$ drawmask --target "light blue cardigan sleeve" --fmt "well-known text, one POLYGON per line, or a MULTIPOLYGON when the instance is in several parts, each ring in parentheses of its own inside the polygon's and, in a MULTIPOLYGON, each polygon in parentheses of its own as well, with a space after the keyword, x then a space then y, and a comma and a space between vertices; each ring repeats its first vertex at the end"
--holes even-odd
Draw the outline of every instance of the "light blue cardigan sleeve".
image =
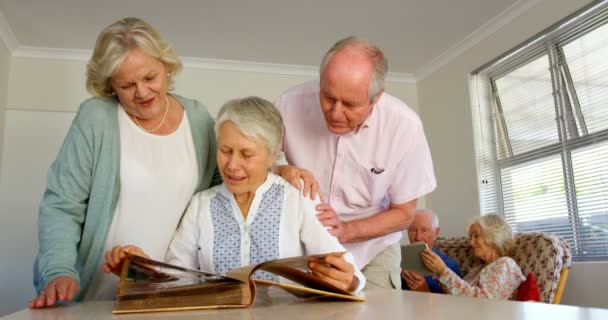
POLYGON ((75 268, 77 253, 77 248, 81 236, 90 190, 92 172, 93 154, 91 144, 80 119, 81 114, 79 111, 68 133, 56 159, 49 170, 46 189, 40 207, 38 225, 40 246, 37 263, 39 273, 35 279, 35 284, 39 292, 50 280, 61 275, 67 275, 79 281, 78 273, 75 268))
POLYGON ((50 167, 47 179, 47 186, 40 205, 38 224, 39 249, 34 268, 34 285, 39 293, 50 281, 59 276, 68 276, 77 280, 82 287, 80 275, 83 268, 94 269, 98 262, 98 253, 101 249, 111 220, 111 212, 115 205, 118 191, 116 179, 118 175, 118 136, 116 116, 116 103, 109 100, 89 99, 81 105, 55 161, 50 167), (92 190, 99 191, 92 194, 92 190))
POLYGON ((188 99, 174 94, 173 96, 178 99, 183 106, 188 115, 193 141, 196 149, 199 168, 199 185, 195 193, 208 189, 209 187, 218 185, 222 183, 222 179, 217 168, 216 161, 216 151, 215 122, 204 105, 195 100, 188 99))

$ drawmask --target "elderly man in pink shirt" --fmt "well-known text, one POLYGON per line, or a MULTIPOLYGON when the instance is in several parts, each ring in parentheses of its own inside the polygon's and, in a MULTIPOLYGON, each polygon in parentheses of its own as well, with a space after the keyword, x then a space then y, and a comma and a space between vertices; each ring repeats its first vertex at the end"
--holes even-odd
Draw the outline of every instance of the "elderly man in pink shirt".
POLYGON ((325 55, 320 70, 320 81, 310 81, 286 90, 275 102, 282 115, 285 125, 284 152, 288 163, 306 170, 285 166, 277 170, 292 170, 294 179, 305 178, 311 180, 311 173, 317 178, 319 190, 325 203, 318 206, 320 220, 355 257, 357 265, 367 277, 367 287, 400 288, 400 238, 413 219, 417 199, 432 191, 436 186, 431 157, 421 121, 415 112, 399 99, 384 92, 384 81, 387 71, 387 62, 382 51, 366 40, 350 37, 336 43, 325 55))

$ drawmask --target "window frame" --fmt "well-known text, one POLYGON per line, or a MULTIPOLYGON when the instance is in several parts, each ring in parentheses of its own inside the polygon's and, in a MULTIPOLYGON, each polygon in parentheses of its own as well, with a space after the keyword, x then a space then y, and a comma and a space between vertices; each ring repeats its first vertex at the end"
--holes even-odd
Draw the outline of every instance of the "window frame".
MULTIPOLYGON (((501 172, 506 169, 531 163, 544 157, 557 155, 561 158, 566 200, 568 209, 568 219, 574 245, 571 249, 574 261, 608 261, 608 254, 601 256, 586 257, 582 252, 584 242, 581 237, 582 222, 579 213, 572 156, 573 152, 592 145, 608 142, 608 128, 589 135, 567 61, 562 48, 568 44, 604 25, 608 25, 608 1, 598 1, 587 6, 569 16, 532 38, 472 72, 471 76, 473 81, 485 81, 484 86, 488 93, 476 99, 486 99, 483 106, 473 104, 477 166, 479 180, 480 206, 483 214, 495 210, 505 216, 503 184, 501 172), (508 129, 502 111, 500 96, 496 86, 496 80, 544 55, 548 55, 549 69, 555 110, 558 142, 514 155, 510 141, 508 129), (506 157, 499 159, 496 134, 501 134, 501 143, 505 144, 506 157), (490 210, 484 210, 484 202, 490 202, 490 210), (496 199, 484 199, 486 194, 492 195, 496 199), (479 111, 474 109, 484 107, 490 110, 479 111)), ((477 88, 471 85, 471 95, 478 95, 477 88)))

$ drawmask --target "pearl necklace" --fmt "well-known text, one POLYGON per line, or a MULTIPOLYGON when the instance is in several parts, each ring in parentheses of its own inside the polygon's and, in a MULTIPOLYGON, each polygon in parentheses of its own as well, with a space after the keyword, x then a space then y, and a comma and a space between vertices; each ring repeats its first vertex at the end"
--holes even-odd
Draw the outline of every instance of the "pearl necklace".
POLYGON ((162 126, 165 121, 166 117, 167 116, 170 104, 169 103, 169 98, 167 94, 166 99, 166 107, 160 122, 155 128, 151 129, 147 129, 142 126, 139 122, 137 117, 136 116, 132 116, 133 119, 136 125, 142 130, 148 133, 152 133, 157 130, 162 126))

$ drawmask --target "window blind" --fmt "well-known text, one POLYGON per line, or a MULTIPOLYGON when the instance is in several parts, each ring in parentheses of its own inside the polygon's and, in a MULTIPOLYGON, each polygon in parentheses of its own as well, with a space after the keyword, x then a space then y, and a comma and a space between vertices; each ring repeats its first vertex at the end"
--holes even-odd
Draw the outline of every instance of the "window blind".
POLYGON ((544 232, 557 234, 569 242, 575 260, 608 260, 608 58, 608 1, 599 1, 586 10, 555 25, 541 37, 495 63, 473 73, 470 82, 481 214, 502 213, 515 232, 544 232))

